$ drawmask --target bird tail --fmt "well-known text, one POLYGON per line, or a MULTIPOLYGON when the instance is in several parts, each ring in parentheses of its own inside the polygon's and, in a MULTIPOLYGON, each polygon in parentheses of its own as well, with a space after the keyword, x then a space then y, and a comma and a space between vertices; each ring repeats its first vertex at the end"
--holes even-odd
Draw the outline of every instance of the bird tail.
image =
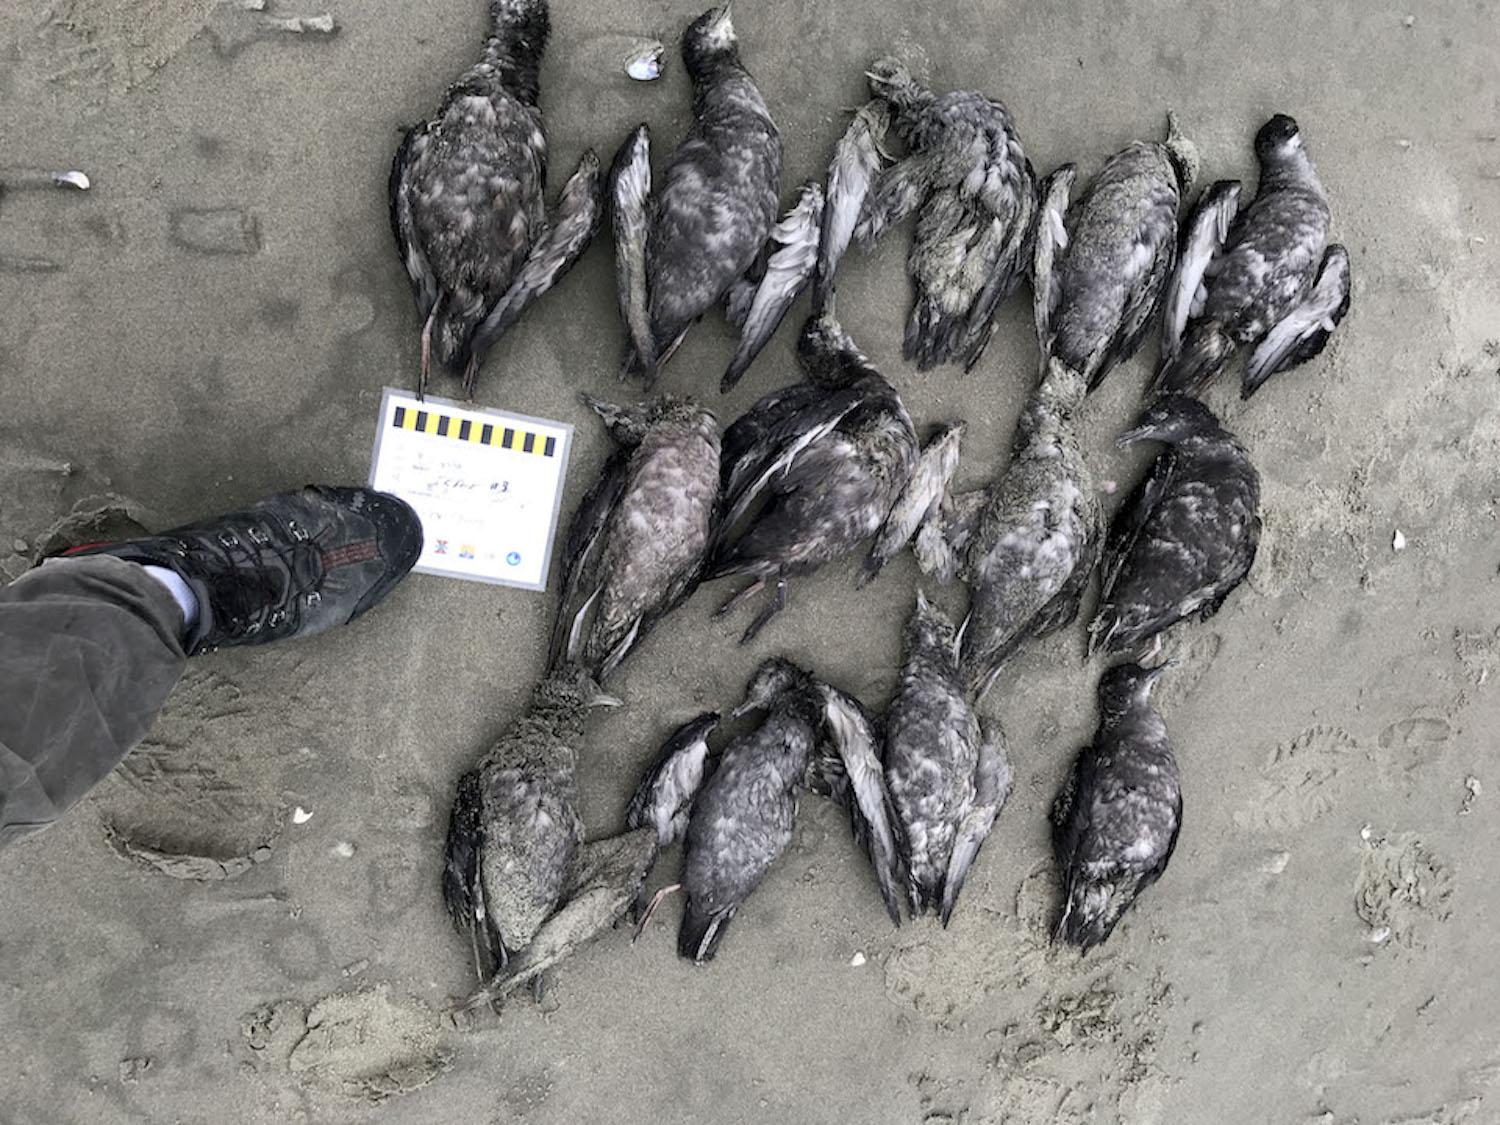
POLYGON ((704 912, 690 897, 680 925, 678 940, 679 956, 700 963, 713 959, 720 943, 737 909, 733 906, 719 912, 704 912))
POLYGON ((1193 395, 1201 394, 1227 365, 1235 350, 1235 342, 1216 321, 1203 320, 1191 325, 1178 355, 1163 365, 1152 382, 1151 391, 1156 394, 1175 393, 1193 395))
POLYGON ((1064 908, 1053 935, 1053 940, 1077 946, 1084 953, 1105 941, 1141 889, 1138 880, 1129 878, 1097 882, 1092 882, 1075 873, 1069 878, 1064 908))
POLYGON ((927 371, 950 360, 960 351, 968 332, 968 319, 966 315, 946 312, 936 297, 927 292, 919 296, 908 321, 903 340, 903 357, 909 361, 914 361, 920 371, 927 371))

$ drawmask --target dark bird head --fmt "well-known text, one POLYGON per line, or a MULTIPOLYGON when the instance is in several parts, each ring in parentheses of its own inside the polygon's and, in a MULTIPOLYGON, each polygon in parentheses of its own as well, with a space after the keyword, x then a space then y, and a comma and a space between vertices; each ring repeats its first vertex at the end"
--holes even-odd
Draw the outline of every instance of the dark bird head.
POLYGON ((726 0, 725 4, 709 9, 692 22, 683 34, 681 47, 683 59, 690 75, 695 77, 710 73, 722 63, 737 63, 739 58, 738 43, 732 17, 732 0, 726 0))
POLYGON ((550 708, 570 710, 580 710, 597 707, 620 707, 623 701, 606 692, 586 670, 575 664, 564 664, 546 677, 534 688, 533 707, 540 709, 550 708))
POLYGON ((910 653, 919 651, 940 652, 950 659, 956 660, 961 637, 958 630, 948 616, 928 601, 923 590, 918 588, 915 609, 907 624, 905 641, 906 651, 910 653))
POLYGON ((907 65, 893 56, 884 56, 871 65, 866 74, 872 94, 887 103, 898 112, 928 99, 928 92, 916 79, 907 65))
POLYGON ((1278 113, 1269 119, 1259 130, 1255 139, 1255 151, 1258 159, 1264 162, 1287 158, 1302 148, 1302 140, 1298 124, 1292 117, 1278 113))
POLYGON ((752 711, 769 709, 776 701, 794 689, 812 685, 812 676, 791 661, 781 657, 773 657, 766 660, 756 669, 746 687, 744 701, 732 712, 732 717, 738 718, 752 711))
POLYGON ((832 389, 849 386, 861 378, 872 375, 879 377, 879 373, 835 317, 833 294, 821 310, 806 321, 799 337, 797 347, 798 358, 811 382, 832 389))
POLYGON ((1150 669, 1134 663, 1121 664, 1108 669, 1101 678, 1097 689, 1100 711, 1106 720, 1127 714, 1147 705, 1155 683, 1175 662, 1170 660, 1150 669))
POLYGON ((548 0, 490 0, 491 31, 485 57, 501 71, 506 87, 522 100, 533 105, 538 101, 540 67, 550 33, 550 16, 548 0))
POLYGON ((1195 399, 1185 395, 1167 394, 1153 401, 1139 418, 1135 427, 1122 433, 1117 439, 1117 445, 1124 447, 1142 441, 1154 441, 1166 444, 1176 444, 1198 437, 1214 436, 1223 432, 1217 418, 1208 407, 1195 399))
POLYGON ((1168 111, 1168 134, 1163 146, 1175 172, 1180 197, 1186 197, 1198 175, 1200 167, 1200 155, 1196 145, 1182 132, 1176 114, 1168 111))

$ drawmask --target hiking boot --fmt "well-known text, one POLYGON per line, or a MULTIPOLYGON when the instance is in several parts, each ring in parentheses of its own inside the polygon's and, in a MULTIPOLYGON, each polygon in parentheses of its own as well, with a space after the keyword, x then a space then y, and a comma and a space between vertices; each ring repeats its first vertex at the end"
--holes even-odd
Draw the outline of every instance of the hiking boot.
POLYGON ((197 621, 184 640, 185 652, 194 656, 225 646, 249 645, 314 634, 354 619, 381 600, 409 572, 421 553, 424 535, 414 509, 395 496, 370 489, 313 485, 299 491, 275 495, 240 511, 144 538, 72 548, 64 556, 108 554, 141 564, 169 568, 185 580, 198 599, 197 621))

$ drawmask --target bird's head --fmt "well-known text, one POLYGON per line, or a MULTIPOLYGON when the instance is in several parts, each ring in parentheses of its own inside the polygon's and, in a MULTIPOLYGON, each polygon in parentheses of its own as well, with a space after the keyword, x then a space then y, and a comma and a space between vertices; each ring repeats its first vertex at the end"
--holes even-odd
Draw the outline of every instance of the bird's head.
POLYGON ((1298 124, 1292 117, 1278 113, 1269 119, 1259 130, 1255 139, 1255 153, 1261 162, 1285 160, 1302 150, 1302 140, 1298 124))
POLYGON ((1106 717, 1122 715, 1146 705, 1157 680, 1176 662, 1169 660, 1150 669, 1134 663, 1121 664, 1108 669, 1101 678, 1098 687, 1098 695, 1100 710, 1106 717))
POLYGON ((1201 163, 1198 148, 1182 131, 1176 113, 1168 112, 1168 132, 1164 146, 1177 178, 1180 197, 1185 197, 1190 191, 1198 175, 1201 163))
POLYGON ((1169 394, 1155 399, 1139 417, 1135 426, 1117 437, 1117 446, 1124 447, 1143 441, 1154 441, 1166 444, 1176 444, 1197 436, 1206 436, 1220 431, 1218 419, 1207 406, 1187 395, 1169 394))
POLYGON ((743 703, 732 712, 732 717, 738 718, 752 711, 768 709, 774 702, 787 692, 810 681, 810 675, 791 661, 782 657, 773 657, 766 660, 758 667, 747 684, 743 703))
POLYGON ((682 56, 690 74, 699 74, 711 69, 715 62, 723 60, 735 61, 738 57, 738 42, 732 17, 732 0, 727 0, 723 4, 707 10, 689 25, 682 37, 682 56))
POLYGON ((956 659, 961 633, 946 614, 928 601, 923 590, 919 587, 917 591, 915 607, 907 625, 906 647, 909 652, 921 649, 938 650, 956 659))
POLYGON ((873 63, 866 73, 872 95, 898 107, 907 104, 921 88, 907 64, 893 56, 884 56, 873 63))

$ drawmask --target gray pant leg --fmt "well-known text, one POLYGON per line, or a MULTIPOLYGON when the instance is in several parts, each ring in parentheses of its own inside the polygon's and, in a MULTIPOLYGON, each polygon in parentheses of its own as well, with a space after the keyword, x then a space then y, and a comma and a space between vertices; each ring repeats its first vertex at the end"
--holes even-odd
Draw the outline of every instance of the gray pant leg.
POLYGON ((53 822, 105 777, 148 732, 183 669, 186 660, 180 640, 182 613, 169 592, 136 564, 105 555, 50 561, 0 590, 0 847, 53 822))

